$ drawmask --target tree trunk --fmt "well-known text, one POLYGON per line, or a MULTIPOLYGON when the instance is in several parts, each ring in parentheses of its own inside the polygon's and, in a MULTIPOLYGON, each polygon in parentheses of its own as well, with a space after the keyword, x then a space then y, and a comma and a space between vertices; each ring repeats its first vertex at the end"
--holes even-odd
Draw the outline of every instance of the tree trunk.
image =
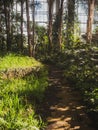
POLYGON ((28 39, 28 47, 29 51, 29 55, 31 58, 33 54, 32 53, 32 46, 30 38, 31 38, 30 33, 30 23, 29 10, 29 0, 26 0, 26 8, 27 20, 27 27, 28 39))
POLYGON ((5 20, 6 27, 7 41, 7 51, 10 51, 11 50, 10 37, 10 15, 9 6, 7 6, 6 0, 3 1, 4 6, 4 10, 5 20))
POLYGON ((32 29, 32 40, 33 52, 33 56, 35 56, 35 5, 34 0, 33 0, 33 4, 32 13, 32 20, 33 24, 32 29))
MULTIPOLYGON (((18 2, 16 0, 16 16, 18 13, 18 2)), ((16 29, 16 33, 18 34, 18 26, 16 29)), ((18 23, 18 21, 16 17, 16 26, 18 23)), ((18 44, 17 45, 18 47, 18 44)))
POLYGON ((61 0, 61 4, 59 12, 59 22, 58 35, 58 42, 59 48, 61 51, 61 47, 62 37, 62 22, 63 10, 63 4, 64 0, 61 0))
POLYGON ((54 49, 61 50, 62 34, 62 23, 63 9, 63 4, 64 0, 59 1, 61 0, 59 0, 57 4, 56 2, 57 5, 55 6, 57 7, 56 12, 56 16, 53 26, 53 43, 55 43, 54 47, 56 48, 54 49))
POLYGON ((53 49, 52 48, 52 20, 53 6, 53 0, 48 0, 48 6, 49 16, 48 20, 49 20, 48 30, 48 34, 49 44, 49 50, 53 49))
POLYGON ((87 27, 87 42, 90 43, 92 39, 92 27, 94 15, 95 4, 95 0, 89 0, 88 3, 88 14, 87 27))
POLYGON ((21 0, 21 42, 20 49, 22 52, 23 48, 23 0, 21 0))
POLYGON ((60 4, 60 0, 56 0, 56 16, 58 13, 60 4))
POLYGON ((75 9, 75 0, 68 0, 68 16, 67 29, 67 44, 68 46, 73 43, 74 37, 74 23, 75 9))

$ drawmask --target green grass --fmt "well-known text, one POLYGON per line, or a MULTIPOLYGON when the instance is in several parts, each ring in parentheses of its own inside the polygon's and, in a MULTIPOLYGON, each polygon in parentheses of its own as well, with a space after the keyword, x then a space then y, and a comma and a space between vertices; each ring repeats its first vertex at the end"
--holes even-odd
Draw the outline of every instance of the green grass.
POLYGON ((4 69, 24 67, 25 68, 34 66, 35 67, 39 66, 42 68, 38 71, 40 72, 35 72, 29 75, 22 78, 2 79, 0 79, 0 130, 41 130, 39 129, 44 128, 45 125, 40 116, 41 115, 36 115, 36 106, 38 105, 37 103, 41 102, 44 96, 44 92, 48 84, 47 81, 47 72, 46 70, 41 63, 37 62, 35 59, 18 55, 8 54, 10 55, 5 56, 0 59, 3 64, 4 62, 4 67, 1 63, 0 68, 0 69, 4 69), (27 65, 26 63, 27 61, 27 65))
POLYGON ((8 69, 12 68, 11 69, 15 68, 19 68, 32 67, 42 66, 42 64, 34 59, 35 58, 31 58, 27 56, 25 56, 13 54, 9 53, 11 54, 8 54, 2 57, 0 57, 0 70, 8 69))

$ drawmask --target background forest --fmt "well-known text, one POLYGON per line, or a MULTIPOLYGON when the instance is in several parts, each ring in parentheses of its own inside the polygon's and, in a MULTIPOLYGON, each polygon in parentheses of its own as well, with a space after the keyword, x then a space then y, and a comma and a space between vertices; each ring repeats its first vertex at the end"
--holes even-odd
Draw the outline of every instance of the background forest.
MULTIPOLYGON (((98 0, 34 0, 0 0, 0 130, 7 129, 18 129, 35 130, 40 129, 45 127, 45 125, 40 117, 35 115, 36 106, 36 102, 38 103, 43 100, 45 90, 48 85, 47 80, 47 68, 42 64, 53 64, 63 70, 63 74, 64 78, 68 80, 69 83, 76 87, 77 90, 80 90, 82 95, 83 95, 83 99, 87 106, 89 112, 94 120, 98 120, 98 25, 98 0), (37 22, 36 16, 36 12, 44 5, 44 1, 47 6, 47 10, 43 10, 42 15, 47 11, 47 17, 44 19, 37 22), (84 14, 78 12, 82 9, 84 14), (31 98, 35 99, 32 104, 31 98), (86 22, 82 22, 84 18, 86 22), (32 81, 33 83, 33 88, 32 85, 32 81), (83 32, 82 30, 86 30, 83 32)), ((39 15, 42 13, 39 11, 39 15)), ((97 126, 98 122, 95 122, 97 126)))

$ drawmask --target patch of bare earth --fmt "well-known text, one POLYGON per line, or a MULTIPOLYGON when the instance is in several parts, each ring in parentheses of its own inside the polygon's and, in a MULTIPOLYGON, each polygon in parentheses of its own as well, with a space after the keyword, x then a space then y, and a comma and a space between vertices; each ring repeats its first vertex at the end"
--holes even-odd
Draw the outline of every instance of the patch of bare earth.
POLYGON ((44 118, 47 122, 47 126, 46 126, 45 130, 96 130, 92 127, 92 123, 90 119, 86 113, 86 108, 83 104, 82 101, 82 97, 77 90, 76 92, 75 89, 71 88, 68 84, 63 82, 62 73, 62 71, 57 69, 53 67, 50 67, 49 78, 49 87, 45 95, 45 100, 43 104, 43 107, 41 111, 44 118))

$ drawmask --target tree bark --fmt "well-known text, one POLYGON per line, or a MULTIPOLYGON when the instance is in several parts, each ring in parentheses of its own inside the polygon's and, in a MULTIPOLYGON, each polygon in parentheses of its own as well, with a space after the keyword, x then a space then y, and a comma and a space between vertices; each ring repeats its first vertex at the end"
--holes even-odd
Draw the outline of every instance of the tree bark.
POLYGON ((23 0, 21 0, 21 42, 20 49, 22 52, 23 48, 23 0))
POLYGON ((53 45, 52 44, 52 18, 53 8, 53 4, 54 0, 48 0, 48 9, 49 15, 48 19, 49 21, 48 28, 48 32, 49 46, 49 50, 51 50, 53 45))
POLYGON ((29 0, 26 0, 26 8, 27 20, 27 27, 28 39, 28 47, 29 51, 29 55, 31 58, 33 54, 32 53, 32 46, 30 38, 31 38, 30 33, 30 23, 29 10, 29 0))
POLYGON ((7 5, 6 0, 3 1, 4 9, 5 21, 6 27, 7 41, 7 51, 10 51, 11 50, 10 37, 10 28, 11 30, 10 25, 10 9, 8 8, 11 8, 7 5))
POLYGON ((33 52, 33 56, 35 56, 35 1, 33 0, 33 4, 32 13, 32 20, 33 24, 32 29, 32 40, 33 52))
POLYGON ((88 0, 88 14, 87 27, 87 42, 90 43, 92 39, 92 27, 94 15, 95 4, 95 0, 88 0))
POLYGON ((55 20, 53 26, 53 31, 52 35, 53 33, 53 38, 54 48, 58 50, 61 50, 62 34, 62 23, 63 9, 63 4, 64 0, 57 0, 59 1, 56 0, 56 15, 55 20))
POLYGON ((58 13, 60 4, 60 0, 56 0, 56 16, 58 13))
POLYGON ((61 0, 61 4, 59 12, 59 22, 58 35, 58 41, 59 49, 61 50, 62 37, 62 22, 63 10, 63 4, 64 0, 61 0))

